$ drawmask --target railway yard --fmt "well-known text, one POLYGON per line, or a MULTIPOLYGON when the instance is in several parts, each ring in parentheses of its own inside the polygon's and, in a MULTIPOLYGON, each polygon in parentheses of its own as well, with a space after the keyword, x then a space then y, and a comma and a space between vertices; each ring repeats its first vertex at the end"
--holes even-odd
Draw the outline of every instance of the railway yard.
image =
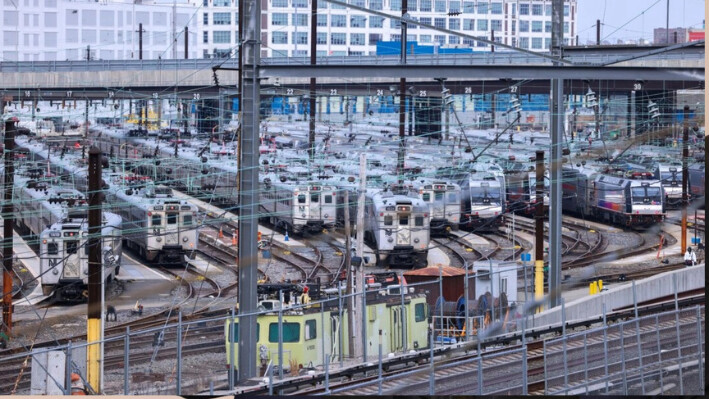
MULTIPOLYGON (((312 57, 267 57, 258 38, 260 5, 248 2, 238 36, 239 64, 229 57, 188 61, 185 38, 185 59, 143 61, 141 32, 140 59, 118 63, 88 58, 83 62, 1 62, 0 113, 3 117, 3 308, 0 332, 0 393, 14 395, 582 395, 705 395, 706 144, 703 40, 660 47, 623 46, 568 46, 563 42, 563 0, 547 1, 549 52, 532 51, 483 37, 461 36, 499 51, 459 53, 445 45, 431 54, 409 54, 405 42, 396 56, 318 57, 312 28, 312 57)), ((403 38, 409 26, 456 33, 409 16, 403 0, 402 18, 366 9, 401 25, 403 38)), ((333 7, 360 9, 359 2, 326 1, 333 7)), ((311 25, 322 26, 313 1, 311 25)))

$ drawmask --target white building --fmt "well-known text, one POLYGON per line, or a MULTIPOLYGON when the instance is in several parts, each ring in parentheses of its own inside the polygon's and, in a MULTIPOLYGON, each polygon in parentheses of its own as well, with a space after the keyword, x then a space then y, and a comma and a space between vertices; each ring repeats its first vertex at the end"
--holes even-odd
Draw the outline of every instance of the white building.
MULTIPOLYGON (((3 23, 0 33, 0 54, 3 61, 56 60, 86 60, 88 50, 92 59, 138 59, 138 27, 143 24, 143 59, 184 58, 184 30, 188 27, 189 57, 234 56, 238 47, 238 0, 2 0, 0 7, 3 23)), ((490 39, 494 33, 495 41, 536 51, 548 51, 551 39, 551 0, 408 0, 408 9, 411 17, 421 22, 475 36, 490 39)), ((318 55, 375 55, 378 41, 400 41, 400 27, 397 21, 357 11, 319 0, 317 21, 318 29, 316 39, 318 55)), ((310 48, 310 0, 262 0, 262 56, 308 56, 310 48)), ((490 46, 477 41, 410 25, 407 40, 426 45, 449 47, 471 47, 476 51, 490 51, 490 46)), ((402 0, 348 0, 351 4, 400 16, 402 0)), ((576 33, 576 0, 565 0, 565 42, 572 43, 576 33)))

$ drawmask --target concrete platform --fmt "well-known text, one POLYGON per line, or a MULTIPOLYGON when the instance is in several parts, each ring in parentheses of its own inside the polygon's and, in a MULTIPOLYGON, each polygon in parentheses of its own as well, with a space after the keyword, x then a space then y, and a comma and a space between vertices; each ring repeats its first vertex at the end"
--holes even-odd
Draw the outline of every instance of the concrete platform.
POLYGON ((439 247, 429 248, 427 260, 428 262, 428 266, 450 265, 450 259, 439 247))
POLYGON ((491 243, 480 236, 473 233, 468 232, 464 231, 452 231, 449 233, 455 236, 465 240, 472 246, 479 245, 477 246, 484 245, 488 245, 491 243))
MULTIPOLYGON (((30 272, 34 278, 38 279, 41 272, 40 264, 38 255, 29 247, 23 237, 13 230, 13 253, 22 266, 30 272)), ((37 284, 31 293, 25 298, 23 298, 13 301, 13 304, 22 304, 24 305, 37 303, 45 298, 42 292, 41 284, 37 284)), ((0 217, 0 221, 4 226, 4 221, 2 217, 0 217)), ((4 237, 0 231, 0 237, 4 237)))

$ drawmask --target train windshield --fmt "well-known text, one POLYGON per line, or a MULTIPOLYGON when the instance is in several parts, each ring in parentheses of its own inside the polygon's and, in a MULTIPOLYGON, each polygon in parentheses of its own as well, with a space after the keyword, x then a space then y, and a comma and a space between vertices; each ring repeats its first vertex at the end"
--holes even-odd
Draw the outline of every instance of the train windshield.
POLYGON ((663 182, 663 183, 667 184, 669 183, 674 184, 672 185, 677 184, 679 180, 681 180, 680 176, 679 178, 677 172, 662 172, 661 174, 661 178, 663 182))
POLYGON ((471 187, 471 201, 474 203, 484 203, 482 204, 491 203, 500 203, 500 194, 499 190, 491 189, 487 187, 471 187))
POLYGON ((78 251, 79 241, 72 240, 68 240, 64 242, 65 246, 65 253, 68 255, 72 254, 76 254, 78 251))
POLYGON ((456 193, 448 193, 448 203, 452 203, 454 204, 458 202, 458 197, 456 193))
POLYGON ((662 198, 661 192, 660 188, 656 187, 644 187, 633 187, 631 190, 634 205, 635 204, 646 204, 657 205, 661 204, 662 198))

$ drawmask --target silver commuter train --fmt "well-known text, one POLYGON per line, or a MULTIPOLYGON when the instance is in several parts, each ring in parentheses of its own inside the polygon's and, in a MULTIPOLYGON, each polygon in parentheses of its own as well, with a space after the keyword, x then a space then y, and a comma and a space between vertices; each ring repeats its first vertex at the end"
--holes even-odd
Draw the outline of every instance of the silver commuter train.
POLYGON ((416 196, 397 194, 389 190, 371 190, 367 190, 365 205, 365 214, 364 239, 374 248, 377 265, 387 264, 391 267, 420 268, 427 266, 427 259, 430 236, 430 213, 428 204, 416 196))
POLYGON ((289 232, 300 234, 305 233, 316 233, 328 228, 334 227, 337 219, 337 190, 334 186, 315 181, 306 180, 306 181, 291 180, 285 175, 277 175, 272 173, 260 176, 260 196, 259 207, 262 214, 260 218, 280 228, 284 228, 289 232))
POLYGON ((430 225, 431 235, 437 235, 446 234, 452 230, 458 230, 461 217, 461 188, 458 184, 436 179, 430 180, 425 179, 421 180, 417 180, 413 182, 414 187, 418 189, 418 194, 420 199, 428 204, 431 216, 430 225))
POLYGON ((148 261, 164 265, 184 265, 184 254, 193 257, 198 240, 197 206, 188 201, 172 198, 172 190, 166 187, 155 186, 149 180, 131 175, 116 174, 111 180, 108 197, 112 207, 124 220, 124 237, 126 246, 137 251, 139 255, 148 261), (130 180, 138 184, 130 184, 130 180))

